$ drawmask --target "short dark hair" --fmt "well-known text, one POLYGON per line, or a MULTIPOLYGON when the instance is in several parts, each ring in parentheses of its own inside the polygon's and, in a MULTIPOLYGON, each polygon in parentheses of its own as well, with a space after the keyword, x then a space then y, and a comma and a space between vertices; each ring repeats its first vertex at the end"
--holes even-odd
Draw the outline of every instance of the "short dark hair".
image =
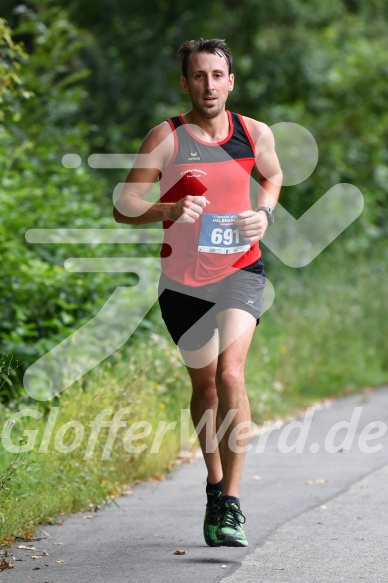
POLYGON ((192 52, 201 52, 215 54, 223 57, 227 60, 229 75, 232 71, 232 55, 224 39, 215 38, 206 40, 202 38, 201 39, 185 41, 179 49, 178 54, 181 61, 182 75, 187 79, 188 69, 187 65, 188 63, 188 58, 192 52))

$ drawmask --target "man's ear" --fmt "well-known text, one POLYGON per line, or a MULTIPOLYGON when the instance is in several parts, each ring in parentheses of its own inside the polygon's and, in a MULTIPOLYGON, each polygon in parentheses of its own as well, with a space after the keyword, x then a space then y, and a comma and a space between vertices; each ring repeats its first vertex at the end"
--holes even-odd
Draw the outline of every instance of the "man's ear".
POLYGON ((234 87, 234 74, 230 74, 229 77, 229 91, 232 91, 234 87))
POLYGON ((182 76, 181 76, 180 80, 180 84, 183 92, 186 93, 190 92, 189 91, 186 77, 182 76))

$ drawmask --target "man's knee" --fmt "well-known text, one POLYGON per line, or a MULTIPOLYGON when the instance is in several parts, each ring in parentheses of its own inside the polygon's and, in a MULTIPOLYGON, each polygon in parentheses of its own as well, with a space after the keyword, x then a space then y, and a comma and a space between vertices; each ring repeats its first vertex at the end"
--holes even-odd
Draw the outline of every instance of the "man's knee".
POLYGON ((210 407, 217 403, 218 399, 216 384, 215 385, 214 379, 212 382, 202 383, 192 383, 192 398, 197 401, 200 401, 207 404, 210 407))
POLYGON ((244 385, 244 371, 243 367, 237 365, 235 366, 230 366, 217 370, 216 380, 217 392, 230 391, 228 390, 235 391, 244 385))

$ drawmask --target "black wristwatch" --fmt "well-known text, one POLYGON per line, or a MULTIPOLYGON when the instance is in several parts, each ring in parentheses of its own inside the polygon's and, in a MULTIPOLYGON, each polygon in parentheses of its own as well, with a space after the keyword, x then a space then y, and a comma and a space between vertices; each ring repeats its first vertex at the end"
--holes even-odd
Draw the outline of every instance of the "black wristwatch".
POLYGON ((273 211, 270 207, 262 206, 255 210, 255 212, 261 211, 265 212, 268 221, 268 225, 272 225, 274 222, 274 216, 273 211))

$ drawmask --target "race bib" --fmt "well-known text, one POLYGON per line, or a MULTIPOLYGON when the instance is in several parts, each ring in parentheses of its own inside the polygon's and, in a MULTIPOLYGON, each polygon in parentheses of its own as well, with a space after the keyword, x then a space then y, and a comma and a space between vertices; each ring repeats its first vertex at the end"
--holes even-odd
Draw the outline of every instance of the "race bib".
POLYGON ((244 241, 241 236, 236 225, 237 214, 214 214, 204 213, 201 219, 201 226, 199 238, 198 251, 203 252, 223 254, 230 254, 244 252, 250 250, 250 244, 244 241))

